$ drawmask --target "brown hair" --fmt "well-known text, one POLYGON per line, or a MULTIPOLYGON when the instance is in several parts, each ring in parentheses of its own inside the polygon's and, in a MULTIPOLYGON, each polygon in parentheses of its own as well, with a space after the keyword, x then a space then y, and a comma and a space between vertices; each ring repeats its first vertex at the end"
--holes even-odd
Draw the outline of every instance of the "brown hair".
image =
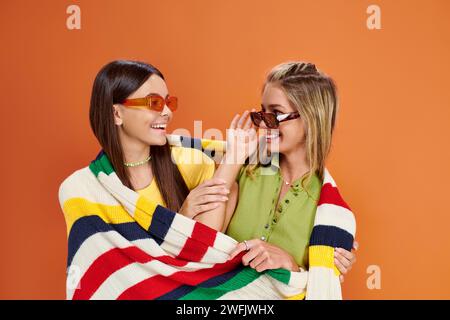
MULTIPOLYGON (((151 76, 155 74, 164 79, 162 73, 152 65, 142 62, 123 60, 118 60, 109 63, 100 70, 95 79, 93 86, 90 104, 90 122, 93 132, 111 163, 116 173, 123 184, 129 188, 133 189, 128 172, 123 164, 124 156, 118 133, 118 129, 114 122, 113 105, 123 103, 126 98, 134 92, 151 76)), ((151 165, 153 174, 158 187, 169 210, 178 211, 188 194, 189 190, 177 166, 172 160, 170 147, 167 142, 164 146, 150 146, 152 157, 151 165)))

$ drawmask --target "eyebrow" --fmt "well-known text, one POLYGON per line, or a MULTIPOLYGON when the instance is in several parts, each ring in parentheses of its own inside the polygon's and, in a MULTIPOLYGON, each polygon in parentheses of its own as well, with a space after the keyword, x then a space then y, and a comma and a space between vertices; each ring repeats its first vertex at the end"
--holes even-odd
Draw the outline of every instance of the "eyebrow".
MULTIPOLYGON (((286 108, 282 105, 278 104, 270 104, 266 107, 272 109, 273 109, 277 107, 286 108)), ((261 108, 264 109, 265 109, 264 105, 262 104, 261 103, 261 108)))

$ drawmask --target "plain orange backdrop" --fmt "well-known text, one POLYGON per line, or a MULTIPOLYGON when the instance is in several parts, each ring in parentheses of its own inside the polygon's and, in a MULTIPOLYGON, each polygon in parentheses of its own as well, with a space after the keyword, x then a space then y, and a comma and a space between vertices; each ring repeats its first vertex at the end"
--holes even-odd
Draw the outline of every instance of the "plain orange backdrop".
POLYGON ((450 114, 450 0, 328 0, 167 0, 25 1, 4 1, 0 7, 1 135, 2 154, 1 158, 0 299, 64 299, 67 245, 65 224, 57 195, 59 184, 72 172, 87 165, 98 152, 99 146, 90 129, 88 115, 90 92, 94 76, 105 63, 117 59, 135 59, 149 62, 160 68, 166 77, 170 92, 180 98, 180 107, 169 129, 186 128, 192 131, 194 120, 202 120, 203 129, 218 128, 224 131, 234 114, 259 104, 261 86, 267 71, 276 64, 289 60, 304 60, 313 62, 337 81, 341 100, 337 129, 328 165, 344 196, 357 216, 358 261, 344 283, 344 299, 415 299, 450 298, 450 211, 448 206, 450 114), (368 30, 366 9, 372 3, 381 7, 382 30, 368 30), (67 7, 75 3, 81 7, 81 30, 66 29, 67 7), (370 290, 366 284, 370 264, 381 268, 381 290, 370 290))

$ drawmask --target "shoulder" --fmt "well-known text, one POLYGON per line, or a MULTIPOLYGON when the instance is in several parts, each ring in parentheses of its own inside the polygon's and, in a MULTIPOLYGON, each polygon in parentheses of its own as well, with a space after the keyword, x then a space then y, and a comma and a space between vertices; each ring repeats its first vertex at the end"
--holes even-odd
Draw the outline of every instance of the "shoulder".
POLYGON ((90 167, 87 167, 77 170, 63 180, 59 187, 59 192, 66 192, 70 190, 71 189, 75 188, 81 184, 82 185, 85 181, 90 179, 91 175, 93 178, 93 175, 89 168, 90 167))
POLYGON ((248 180, 249 181, 255 182, 259 181, 261 177, 267 176, 271 176, 276 174, 277 170, 270 166, 263 166, 260 164, 251 164, 245 163, 241 168, 237 176, 236 181, 241 183, 248 180))
POLYGON ((212 159, 199 149, 192 148, 173 146, 171 150, 172 157, 176 164, 181 165, 179 164, 196 165, 214 165, 214 160, 212 159))
POLYGON ((172 159, 176 164, 186 183, 189 189, 191 190, 204 181, 211 178, 214 174, 215 170, 215 164, 214 160, 209 157, 203 152, 200 150, 192 148, 180 147, 175 147, 171 147, 172 159))
POLYGON ((320 177, 316 174, 315 174, 311 176, 311 181, 310 179, 309 185, 315 190, 319 192, 321 191, 322 183, 323 183, 320 177))
POLYGON ((66 200, 76 197, 82 197, 83 191, 87 189, 89 185, 94 185, 92 184, 98 183, 97 180, 89 168, 90 167, 86 167, 76 171, 63 180, 59 187, 58 195, 60 204, 62 206, 66 200))

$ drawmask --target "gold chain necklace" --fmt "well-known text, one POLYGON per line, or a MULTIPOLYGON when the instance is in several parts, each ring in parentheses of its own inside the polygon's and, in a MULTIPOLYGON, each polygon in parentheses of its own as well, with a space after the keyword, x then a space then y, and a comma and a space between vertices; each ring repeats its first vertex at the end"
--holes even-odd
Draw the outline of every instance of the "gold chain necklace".
POLYGON ((282 180, 285 185, 291 185, 292 183, 285 180, 281 174, 281 173, 280 171, 280 176, 282 180))
POLYGON ((124 165, 127 167, 134 167, 142 165, 150 161, 151 157, 152 156, 148 156, 146 159, 138 162, 124 162, 124 165))

